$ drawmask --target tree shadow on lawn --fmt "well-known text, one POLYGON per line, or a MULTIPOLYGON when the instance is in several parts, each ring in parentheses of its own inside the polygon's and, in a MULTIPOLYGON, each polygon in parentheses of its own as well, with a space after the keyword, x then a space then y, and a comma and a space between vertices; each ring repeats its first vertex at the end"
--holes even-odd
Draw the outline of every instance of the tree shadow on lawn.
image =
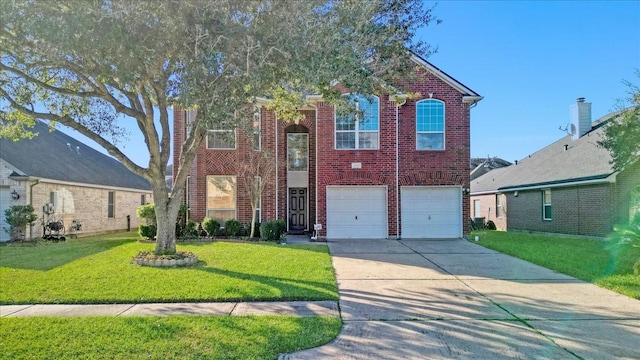
POLYGON ((229 299, 225 301, 288 301, 303 300, 307 301, 326 300, 338 300, 338 290, 336 285, 312 281, 279 277, 251 274, 219 269, 214 267, 209 267, 201 260, 196 268, 205 272, 223 277, 227 277, 239 280, 255 282, 263 286, 273 289, 277 289, 279 293, 272 296, 256 296, 248 294, 237 299, 229 299))
POLYGON ((42 245, 29 247, 15 246, 4 246, 0 247, 0 267, 5 267, 19 269, 46 271, 61 266, 85 257, 107 251, 124 244, 133 242, 132 238, 101 239, 89 240, 81 238, 59 243, 46 243, 42 245))

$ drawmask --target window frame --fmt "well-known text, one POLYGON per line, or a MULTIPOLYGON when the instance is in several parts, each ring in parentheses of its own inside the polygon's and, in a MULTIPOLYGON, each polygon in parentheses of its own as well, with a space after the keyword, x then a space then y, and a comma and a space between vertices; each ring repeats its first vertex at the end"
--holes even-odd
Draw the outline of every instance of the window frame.
POLYGON ((363 99, 371 105, 375 103, 369 101, 368 96, 375 100, 376 109, 375 116, 376 130, 361 130, 360 127, 362 115, 358 114, 338 115, 336 106, 334 109, 334 150, 380 150, 380 110, 381 112, 380 103, 380 97, 376 95, 351 94, 347 93, 342 95, 351 97, 350 101, 354 101, 356 104, 356 110, 360 112, 360 99, 363 99), (355 116, 354 130, 338 130, 338 118, 341 116, 355 116), (360 146, 360 134, 373 134, 373 133, 377 134, 376 147, 365 148, 360 146), (354 133, 354 147, 338 147, 338 133, 345 134, 354 133))
POLYGON ((206 175, 206 207, 205 209, 206 217, 212 218, 220 221, 221 228, 224 228, 225 221, 232 218, 237 220, 238 204, 238 189, 237 176, 233 175, 206 175), (233 192, 233 208, 217 207, 209 207, 209 198, 210 184, 213 184, 210 181, 211 178, 224 178, 233 179, 233 183, 234 187, 233 192), (213 217, 210 215, 210 211, 232 211, 234 212, 232 217, 227 219, 222 219, 213 217))
POLYGON ((216 128, 216 125, 212 125, 210 129, 207 130, 206 141, 206 148, 209 150, 237 150, 237 133, 236 129, 230 129, 216 128), (225 135, 220 140, 224 142, 229 141, 233 142, 232 146, 226 147, 217 147, 210 143, 210 137, 212 136, 214 137, 213 141, 215 144, 215 138, 216 134, 221 134, 224 133, 230 133, 234 134, 227 139, 225 135))
POLYGON ((115 191, 108 191, 107 202, 107 218, 115 218, 115 191))
POLYGON ((551 189, 547 188, 548 189, 542 189, 542 219, 545 221, 551 221, 553 216, 553 213, 551 189), (547 200, 547 193, 548 195, 548 203, 547 200))
POLYGON ((502 195, 503 194, 500 193, 496 194, 496 218, 502 218, 503 216, 504 211, 503 206, 503 200, 502 195))
POLYGON ((474 218, 478 218, 482 217, 481 204, 481 200, 476 199, 475 198, 473 202, 474 208, 474 218))
POLYGON ((415 149, 418 151, 446 151, 446 103, 438 99, 428 98, 417 101, 415 107, 415 149), (442 131, 423 131, 419 130, 419 112, 420 106, 428 103, 436 103, 441 104, 442 108, 442 131), (419 148, 419 134, 442 134, 442 148, 419 148))
POLYGON ((309 172, 309 162, 310 158, 309 149, 309 144, 310 138, 308 133, 286 133, 286 147, 287 147, 286 151, 287 155, 286 164, 288 172, 309 172), (306 146, 305 153, 306 154, 304 158, 305 164, 302 170, 298 170, 294 167, 290 167, 291 161, 289 141, 289 136, 301 136, 305 138, 305 142, 306 146))
POLYGON ((261 151, 261 109, 260 107, 256 106, 254 109, 254 117, 252 126, 253 146, 253 151, 261 151))

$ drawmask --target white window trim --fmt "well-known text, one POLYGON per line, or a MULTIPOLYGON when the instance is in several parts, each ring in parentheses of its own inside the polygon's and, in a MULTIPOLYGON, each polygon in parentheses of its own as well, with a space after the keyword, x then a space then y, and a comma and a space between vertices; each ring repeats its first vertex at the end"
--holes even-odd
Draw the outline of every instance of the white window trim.
MULTIPOLYGON (((370 95, 377 100, 377 114, 376 112, 378 130, 359 130, 360 117, 356 115, 356 121, 354 130, 337 130, 337 110, 334 105, 334 149, 337 150, 380 150, 380 138, 381 140, 380 131, 380 117, 381 105, 380 98, 375 95, 370 95), (377 133, 378 135, 377 147, 373 148, 359 148, 359 133, 377 133), (337 133, 355 133, 355 148, 337 148, 337 133)), ((356 109, 359 110, 359 102, 356 102, 356 109)), ((347 94, 343 94, 343 96, 347 96, 351 94, 348 93, 347 94)), ((353 94, 359 96, 362 94, 353 94)))
POLYGON ((548 190, 551 197, 551 189, 542 189, 542 216, 543 220, 548 221, 552 220, 553 215, 552 214, 550 218, 545 217, 547 216, 545 209, 548 205, 553 213, 553 209, 552 202, 547 203, 545 198, 546 192, 548 190))
POLYGON ((206 145, 207 149, 212 150, 233 150, 237 149, 237 135, 235 130, 219 130, 215 129, 217 130, 208 130, 208 133, 229 133, 233 132, 233 143, 234 141, 233 147, 216 147, 210 146, 209 141, 209 136, 206 137, 206 145))
POLYGON ((502 200, 502 195, 503 194, 500 193, 496 194, 496 217, 499 218, 503 218, 504 214, 504 208, 502 200), (499 202, 498 200, 499 198, 499 202))
POLYGON ((287 168, 287 171, 292 172, 308 172, 309 170, 309 163, 310 159, 309 148, 309 134, 307 133, 288 133, 286 134, 287 146, 287 160, 286 164, 287 168), (306 162, 306 169, 308 170, 293 170, 289 168, 290 159, 289 155, 288 140, 288 136, 290 135, 302 135, 307 138, 306 139, 306 147, 307 145, 306 151, 307 155, 306 162))
POLYGON ((446 151, 446 104, 444 101, 437 99, 429 98, 427 99, 423 99, 416 102, 415 111, 415 128, 416 132, 415 141, 415 147, 417 151, 446 151), (433 101, 442 103, 443 109, 443 131, 418 131, 418 105, 423 102, 427 102, 428 101, 433 101), (418 134, 442 134, 443 139, 442 148, 440 149, 422 149, 418 147, 418 134))
MULTIPOLYGON (((237 176, 233 175, 207 175, 206 178, 207 183, 206 194, 207 198, 209 195, 209 178, 214 177, 229 177, 235 179, 235 189, 234 208, 209 208, 207 205, 205 213, 208 218, 209 216, 209 211, 218 210, 226 210, 224 211, 233 210, 234 214, 233 218, 237 220, 238 204, 238 189, 237 176)), ((221 228, 224 228, 225 223, 221 223, 221 228)))
POLYGON ((262 117, 261 116, 261 108, 255 105, 254 110, 254 123, 257 123, 257 128, 256 126, 252 126, 252 137, 253 135, 252 142, 253 150, 256 151, 261 151, 262 148, 261 143, 261 137, 262 133, 261 124, 262 117), (255 141, 256 133, 257 131, 257 142, 255 141))

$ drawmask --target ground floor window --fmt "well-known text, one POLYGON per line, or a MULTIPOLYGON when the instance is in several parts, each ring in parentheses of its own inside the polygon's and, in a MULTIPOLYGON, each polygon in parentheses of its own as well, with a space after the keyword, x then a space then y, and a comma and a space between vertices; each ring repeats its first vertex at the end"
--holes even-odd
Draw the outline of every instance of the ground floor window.
POLYGON ((220 222, 221 226, 224 227, 224 224, 227 220, 236 218, 236 197, 237 195, 236 176, 222 176, 212 175, 207 177, 207 217, 215 219, 220 222))
POLYGON ((542 206, 543 220, 552 220, 552 213, 551 194, 551 190, 549 189, 545 189, 543 190, 542 191, 542 200, 543 205, 542 206))
POLYGON ((477 218, 482 217, 481 210, 481 204, 480 200, 474 200, 474 217, 477 218))
POLYGON ((496 197, 496 217, 498 218, 502 218, 503 216, 503 209, 502 198, 502 194, 497 194, 496 197))
POLYGON ((115 192, 113 191, 109 191, 108 194, 108 218, 114 218, 115 216, 115 192))

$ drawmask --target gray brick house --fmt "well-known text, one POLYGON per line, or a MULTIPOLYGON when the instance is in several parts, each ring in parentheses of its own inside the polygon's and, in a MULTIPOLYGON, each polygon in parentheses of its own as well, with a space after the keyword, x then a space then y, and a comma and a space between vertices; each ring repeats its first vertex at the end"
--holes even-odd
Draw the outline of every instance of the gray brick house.
POLYGON ((38 216, 37 224, 25 234, 27 238, 41 236, 43 232, 42 221, 54 220, 63 222, 66 233, 85 234, 99 233, 130 228, 136 229, 139 221, 136 215, 136 208, 142 204, 153 202, 151 188, 146 180, 130 171, 118 161, 87 146, 83 143, 59 131, 50 132, 48 126, 39 121, 33 130, 39 134, 32 139, 23 139, 17 142, 6 139, 0 139, 0 242, 10 240, 8 233, 3 229, 6 227, 4 210, 14 205, 32 205, 38 216))
POLYGON ((597 144, 601 140, 608 121, 616 117, 619 113, 611 113, 595 121, 591 122, 591 104, 580 98, 570 109, 571 133, 510 166, 496 169, 473 180, 470 185, 471 192, 470 196, 472 217, 480 217, 494 221, 500 230, 518 230, 596 236, 603 236, 611 232, 614 224, 627 222, 635 213, 640 211, 640 164, 636 164, 622 172, 614 172, 610 163, 611 157, 608 151, 597 144))

